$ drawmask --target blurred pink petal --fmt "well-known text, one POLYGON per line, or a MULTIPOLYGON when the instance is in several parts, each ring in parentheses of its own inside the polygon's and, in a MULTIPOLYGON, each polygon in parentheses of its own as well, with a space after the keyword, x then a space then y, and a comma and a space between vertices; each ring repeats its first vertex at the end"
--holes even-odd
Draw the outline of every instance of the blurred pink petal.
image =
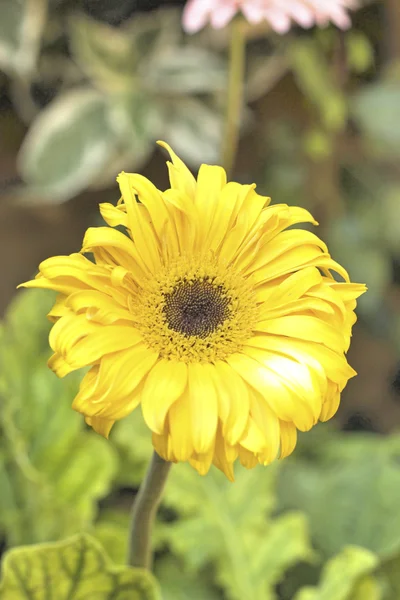
POLYGON ((308 28, 314 25, 325 26, 330 22, 343 29, 350 27, 351 23, 347 10, 357 8, 358 0, 188 0, 183 13, 183 26, 186 32, 191 33, 197 32, 209 23, 215 28, 225 27, 237 12, 241 11, 247 20, 251 23, 258 23, 264 20, 268 21, 273 30, 279 33, 286 33, 290 28, 292 24, 297 24, 304 28, 308 28))

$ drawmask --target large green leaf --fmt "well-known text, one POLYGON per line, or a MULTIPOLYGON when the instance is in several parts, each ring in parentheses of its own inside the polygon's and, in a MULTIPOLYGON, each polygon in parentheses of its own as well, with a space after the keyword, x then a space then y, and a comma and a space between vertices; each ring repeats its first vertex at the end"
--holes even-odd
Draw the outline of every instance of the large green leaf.
POLYGON ((155 573, 159 582, 161 587, 163 600, 203 600, 221 600, 221 594, 210 582, 210 573, 205 571, 196 572, 192 572, 186 568, 183 562, 172 556, 168 556, 156 562, 155 569, 155 573))
POLYGON ((308 100, 315 105, 319 112, 323 123, 329 129, 335 131, 340 130, 344 127, 347 117, 347 109, 346 100, 340 88, 335 82, 332 69, 321 48, 317 45, 316 41, 302 36, 292 41, 288 48, 288 57, 299 85, 308 100))
POLYGON ((0 587, 0 598, 6 600, 158 600, 160 596, 156 582, 149 572, 141 569, 113 565, 98 542, 86 535, 81 535, 62 542, 13 549, 6 554, 2 569, 3 575, 0 587))
POLYGON ((39 48, 41 35, 46 21, 47 5, 47 0, 1 0, 0 7, 0 68, 23 76, 30 75, 35 67, 39 48))
POLYGON ((165 102, 163 106, 164 116, 164 138, 183 159, 195 167, 202 163, 214 164, 218 162, 222 136, 222 120, 216 107, 194 98, 183 98, 169 102, 165 102))
POLYGON ((371 434, 338 434, 319 440, 308 433, 314 444, 311 455, 301 457, 300 453, 284 462, 280 472, 278 489, 282 508, 301 509, 309 516, 312 535, 316 547, 323 552, 325 556, 331 556, 340 551, 344 545, 355 545, 367 548, 384 559, 396 556, 400 549, 400 516, 398 508, 400 501, 400 436, 383 437, 371 434))
POLYGON ((94 180, 113 153, 114 147, 114 133, 109 123, 108 104, 100 93, 82 88, 69 91, 55 100, 39 114, 30 129, 25 139, 19 155, 19 169, 35 198, 39 196, 56 201, 62 201, 78 193, 94 180))
POLYGON ((365 206, 359 212, 331 222, 327 234, 327 239, 332 256, 347 269, 352 280, 365 283, 368 288, 368 293, 363 295, 359 300, 359 308, 363 314, 374 314, 381 307, 383 298, 392 279, 392 271, 387 249, 382 243, 383 237, 377 226, 376 210, 367 210, 365 206), (359 260, 361 255, 364 260, 359 260))
POLYGON ((138 59, 138 55, 135 51, 135 41, 128 31, 115 28, 80 14, 71 19, 69 28, 71 48, 74 57, 85 74, 94 80, 95 84, 108 92, 113 93, 131 89, 135 79, 138 59))
POLYGON ((205 93, 225 90, 226 84, 226 69, 224 63, 219 56, 203 48, 194 46, 176 47, 170 46, 163 51, 154 55, 150 64, 142 63, 141 73, 145 86, 156 92, 167 94, 205 93))
POLYGON ((274 504, 274 493, 275 468, 247 470, 238 470, 235 483, 231 484, 222 474, 213 469, 206 477, 201 477, 191 468, 186 465, 177 465, 172 470, 165 494, 165 504, 173 508, 182 517, 171 526, 164 529, 165 539, 175 553, 182 557, 189 568, 197 570, 211 563, 215 564, 217 581, 225 588, 227 597, 233 600, 248 598, 255 600, 267 600, 275 598, 273 590, 289 567, 301 560, 310 560, 312 554, 308 541, 306 521, 302 515, 291 513, 272 521, 268 519, 274 504))
POLYGON ((117 479, 120 484, 127 486, 138 485, 144 477, 147 465, 151 458, 153 450, 151 433, 144 421, 142 416, 140 406, 131 415, 116 423, 111 433, 110 438, 111 442, 117 449, 120 457, 119 464, 120 464, 117 479))
POLYGON ((115 455, 111 444, 85 427, 81 416, 71 410, 71 402, 77 390, 80 374, 72 375, 61 381, 47 368, 47 333, 42 324, 46 323, 45 314, 52 295, 42 291, 30 290, 20 295, 7 320, 0 328, 0 391, 2 399, 0 413, 0 528, 6 536, 9 545, 59 539, 91 524, 97 511, 97 500, 108 493, 116 468, 115 455))
POLYGON ((400 132, 398 127, 394 126, 400 119, 400 84, 396 81, 388 81, 373 84, 365 88, 361 88, 354 97, 352 103, 352 112, 357 122, 376 149, 387 153, 391 156, 400 154, 400 132))
POLYGON ((155 141, 159 138, 164 126, 162 108, 161 104, 158 99, 154 98, 147 94, 135 89, 128 92, 114 95, 110 111, 110 123, 114 130, 120 141, 130 152, 130 156, 126 158, 126 167, 137 170, 141 168, 155 147, 155 141))
POLYGON ((324 567, 321 577, 321 581, 317 589, 309 587, 301 589, 295 597, 295 600, 356 600, 355 594, 360 592, 360 582, 363 586, 363 593, 362 600, 378 600, 375 593, 376 587, 371 587, 369 580, 366 587, 361 579, 375 570, 379 562, 377 556, 365 549, 356 547, 349 547, 343 549, 341 553, 330 560, 324 567))

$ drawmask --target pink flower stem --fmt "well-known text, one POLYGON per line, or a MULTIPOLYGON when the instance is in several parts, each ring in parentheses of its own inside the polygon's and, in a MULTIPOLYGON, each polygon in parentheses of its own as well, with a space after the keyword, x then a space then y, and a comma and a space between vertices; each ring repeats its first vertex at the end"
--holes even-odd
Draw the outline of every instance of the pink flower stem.
POLYGON ((221 162, 225 169, 229 178, 233 169, 237 151, 240 131, 241 114, 243 105, 246 44, 244 29, 244 22, 239 16, 232 21, 231 26, 230 61, 229 68, 227 98, 225 120, 225 127, 222 146, 222 151, 221 162))

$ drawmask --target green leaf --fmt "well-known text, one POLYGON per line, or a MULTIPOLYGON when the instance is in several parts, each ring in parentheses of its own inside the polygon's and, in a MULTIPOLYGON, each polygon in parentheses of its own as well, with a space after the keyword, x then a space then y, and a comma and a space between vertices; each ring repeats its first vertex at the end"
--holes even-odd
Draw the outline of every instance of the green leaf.
MULTIPOLYGON (((309 587, 301 589, 295 596, 295 600, 355 600, 354 594, 362 577, 371 573, 378 565, 378 559, 374 554, 363 548, 353 547, 350 546, 343 549, 341 553, 333 558, 324 566, 321 577, 321 581, 317 589, 309 587)), ((366 595, 362 600, 375 600, 376 596, 366 595)))
POLYGON ((210 106, 203 101, 192 98, 186 98, 168 102, 163 105, 164 116, 164 139, 174 148, 175 152, 194 167, 198 167, 202 163, 214 164, 218 162, 222 136, 222 119, 215 106, 210 106))
POLYGON ((392 124, 399 122, 400 118, 400 83, 388 81, 378 83, 362 88, 353 98, 351 106, 353 115, 359 126, 373 145, 376 150, 383 152, 390 157, 394 154, 399 157, 400 152, 400 130, 392 124))
POLYGON ((114 93, 131 89, 136 75, 137 64, 139 57, 135 51, 135 41, 128 31, 109 26, 83 15, 79 15, 71 19, 69 28, 71 48, 74 57, 84 73, 94 81, 104 91, 114 93))
POLYGON ((364 576, 355 586, 351 600, 381 600, 385 599, 388 600, 385 594, 384 584, 382 583, 380 573, 378 578, 371 575, 364 576))
POLYGON ((383 298, 392 279, 391 265, 386 247, 382 243, 382 234, 380 228, 376 226, 377 220, 376 207, 371 207, 369 212, 366 205, 354 214, 349 214, 344 218, 331 222, 327 231, 327 239, 332 256, 347 269, 352 280, 365 283, 368 288, 368 293, 363 295, 358 301, 359 310, 364 314, 370 315, 379 310, 383 302, 383 298), (363 255, 363 261, 358 258, 363 255))
POLYGON ((46 366, 48 324, 42 332, 42 323, 46 324, 45 314, 48 308, 48 300, 52 295, 42 291, 30 290, 22 293, 11 307, 8 318, 0 329, 0 391, 2 398, 0 410, 0 528, 6 536, 8 545, 38 542, 63 537, 91 524, 97 512, 97 501, 108 493, 116 468, 116 457, 111 444, 85 427, 83 418, 72 410, 71 404, 77 390, 81 374, 73 374, 60 381, 46 366))
POLYGON ((372 44, 364 32, 352 30, 347 33, 345 40, 347 52, 347 60, 350 68, 356 73, 363 73, 373 66, 374 62, 374 49, 372 44))
POLYGON ((87 535, 79 535, 62 542, 14 549, 7 553, 2 566, 2 581, 0 587, 0 598, 7 600, 80 600, 84 598, 90 600, 160 600, 157 584, 151 574, 145 570, 113 565, 100 545, 87 535))
POLYGON ((225 89, 227 76, 225 64, 219 56, 203 48, 192 46, 178 47, 169 46, 161 52, 154 55, 150 65, 144 63, 141 68, 141 74, 147 88, 159 93, 166 94, 176 93, 183 94, 218 92, 225 89))
POLYGON ((102 95, 89 89, 76 89, 67 92, 55 100, 39 114, 28 132, 19 155, 19 166, 21 174, 30 188, 32 194, 39 194, 51 201, 62 201, 78 193, 95 179, 112 154, 114 147, 114 135, 108 119, 108 105, 102 95))
POLYGON ((21 76, 26 76, 31 74, 35 68, 42 32, 46 21, 47 5, 47 0, 2 0, 0 7, 0 67, 12 74, 16 73, 21 76))
POLYGON ((188 571, 183 562, 172 556, 168 556, 156 562, 155 567, 155 574, 160 584, 163 600, 203 600, 221 600, 221 593, 209 582, 210 574, 205 571, 195 572, 188 571))
POLYGON ((110 437, 112 443, 118 451, 120 459, 120 466, 117 478, 119 484, 127 486, 138 485, 144 477, 147 465, 151 458, 153 450, 151 435, 150 431, 143 419, 140 407, 125 418, 115 424, 110 437))
POLYGON ((292 41, 288 49, 288 55, 298 83, 303 92, 319 111, 323 122, 326 128, 335 131, 341 130, 345 125, 347 117, 347 109, 346 100, 340 88, 335 84, 329 62, 325 58, 324 54, 314 40, 303 37, 292 41))
POLYGON ((384 562, 381 567, 380 572, 387 586, 385 597, 385 600, 398 600, 400 597, 400 556, 396 556, 396 557, 384 562))
POLYGON ((163 127, 164 127, 162 111, 158 101, 147 94, 135 90, 124 94, 115 95, 110 110, 110 123, 114 130, 120 141, 130 152, 130 158, 126 160, 129 168, 139 170, 143 165, 151 153, 154 149, 155 142, 159 137, 163 127))
POLYGON ((357 545, 371 550, 382 559, 388 559, 400 552, 400 515, 398 509, 400 501, 400 436, 383 437, 371 434, 360 435, 336 434, 318 442, 318 438, 311 437, 314 443, 312 454, 303 457, 299 454, 283 462, 280 473, 278 488, 281 508, 303 510, 309 517, 312 536, 315 547, 329 557, 340 551, 344 545, 357 545))
POLYGON ((226 589, 227 597, 233 600, 248 598, 255 600, 268 600, 274 598, 273 589, 288 568, 299 561, 312 559, 312 554, 308 541, 306 522, 301 514, 288 514, 273 521, 267 520, 274 506, 274 484, 276 468, 272 466, 267 469, 257 468, 251 471, 242 469, 238 470, 235 483, 231 484, 222 474, 213 469, 206 477, 199 477, 195 471, 186 465, 177 465, 172 471, 167 485, 164 502, 178 513, 181 518, 171 526, 164 529, 164 537, 174 552, 184 560, 188 568, 195 570, 214 564, 217 572, 217 581, 226 589))
POLYGON ((108 510, 101 513, 100 519, 95 526, 90 532, 100 543, 103 547, 107 548, 107 553, 113 561, 118 564, 124 564, 126 560, 128 545, 128 534, 130 521, 128 512, 117 510, 112 511, 108 510))

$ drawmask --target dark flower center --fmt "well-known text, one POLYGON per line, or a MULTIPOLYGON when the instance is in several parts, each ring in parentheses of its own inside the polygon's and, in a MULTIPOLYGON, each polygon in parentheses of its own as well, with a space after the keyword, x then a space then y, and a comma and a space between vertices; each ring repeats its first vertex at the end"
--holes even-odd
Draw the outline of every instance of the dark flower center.
POLYGON ((222 286, 217 286, 208 281, 200 280, 196 280, 192 282, 186 281, 179 283, 171 293, 165 295, 165 304, 163 309, 169 328, 186 336, 196 336, 201 338, 205 338, 214 331, 217 327, 223 323, 230 313, 229 304, 230 300, 222 286))

